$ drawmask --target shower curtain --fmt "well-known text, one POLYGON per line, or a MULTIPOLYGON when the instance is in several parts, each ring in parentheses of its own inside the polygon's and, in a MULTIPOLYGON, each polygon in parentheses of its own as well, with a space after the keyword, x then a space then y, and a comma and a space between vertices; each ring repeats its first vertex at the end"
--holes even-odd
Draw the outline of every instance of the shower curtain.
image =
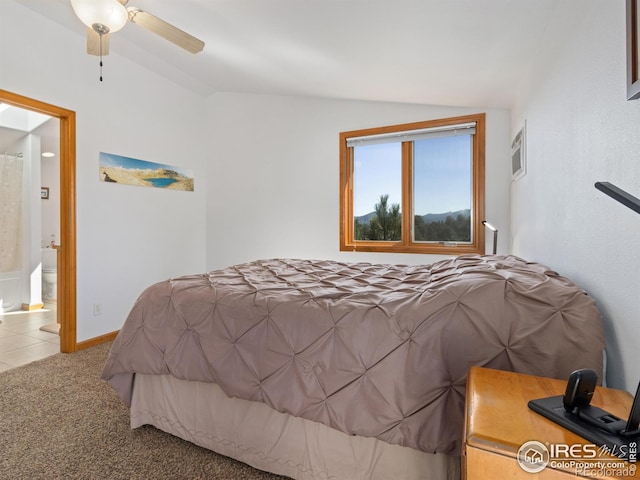
POLYGON ((0 154, 0 273, 19 270, 20 260, 20 237, 22 202, 23 168, 22 154, 0 154))

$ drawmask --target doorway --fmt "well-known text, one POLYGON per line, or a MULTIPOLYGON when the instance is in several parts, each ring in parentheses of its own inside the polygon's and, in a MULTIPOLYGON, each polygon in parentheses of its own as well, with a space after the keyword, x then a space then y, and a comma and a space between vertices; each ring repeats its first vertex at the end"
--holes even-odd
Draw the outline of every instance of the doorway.
POLYGON ((77 349, 76 330, 76 224, 75 201, 75 178, 76 174, 75 163, 75 141, 76 137, 75 112, 0 89, 0 102, 54 117, 59 119, 60 182, 60 237, 57 252, 57 319, 60 325, 60 351, 64 353, 71 353, 77 349))

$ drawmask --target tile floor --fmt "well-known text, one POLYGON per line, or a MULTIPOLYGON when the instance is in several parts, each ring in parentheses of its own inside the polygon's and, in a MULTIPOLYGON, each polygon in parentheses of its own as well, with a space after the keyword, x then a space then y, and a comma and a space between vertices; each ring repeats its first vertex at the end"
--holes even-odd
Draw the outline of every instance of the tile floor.
POLYGON ((40 330, 41 326, 56 323, 56 303, 47 303, 42 310, 9 312, 0 315, 0 372, 44 358, 59 352, 59 335, 40 330))

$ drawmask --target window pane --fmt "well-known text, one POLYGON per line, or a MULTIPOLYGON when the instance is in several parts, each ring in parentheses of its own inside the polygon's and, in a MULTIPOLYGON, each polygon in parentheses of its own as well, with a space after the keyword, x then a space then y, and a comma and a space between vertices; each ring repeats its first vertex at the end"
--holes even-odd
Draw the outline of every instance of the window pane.
POLYGON ((414 229, 413 234, 415 242, 448 242, 471 243, 472 168, 472 135, 461 135, 414 141, 413 187, 414 229))
POLYGON ((354 147, 353 197, 354 201, 354 240, 392 240, 397 241, 401 240, 401 177, 402 173, 401 142, 389 143, 354 147))

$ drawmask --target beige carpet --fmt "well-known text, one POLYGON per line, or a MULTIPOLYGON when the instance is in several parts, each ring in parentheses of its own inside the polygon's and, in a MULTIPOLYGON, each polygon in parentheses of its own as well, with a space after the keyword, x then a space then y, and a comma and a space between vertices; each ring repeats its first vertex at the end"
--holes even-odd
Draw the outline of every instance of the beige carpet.
POLYGON ((59 354, 0 374, 0 479, 146 479, 216 479, 241 480, 262 479, 274 480, 285 478, 263 472, 189 443, 150 427, 130 430, 128 410, 111 389, 99 376, 110 346, 108 343, 72 354, 59 354))

